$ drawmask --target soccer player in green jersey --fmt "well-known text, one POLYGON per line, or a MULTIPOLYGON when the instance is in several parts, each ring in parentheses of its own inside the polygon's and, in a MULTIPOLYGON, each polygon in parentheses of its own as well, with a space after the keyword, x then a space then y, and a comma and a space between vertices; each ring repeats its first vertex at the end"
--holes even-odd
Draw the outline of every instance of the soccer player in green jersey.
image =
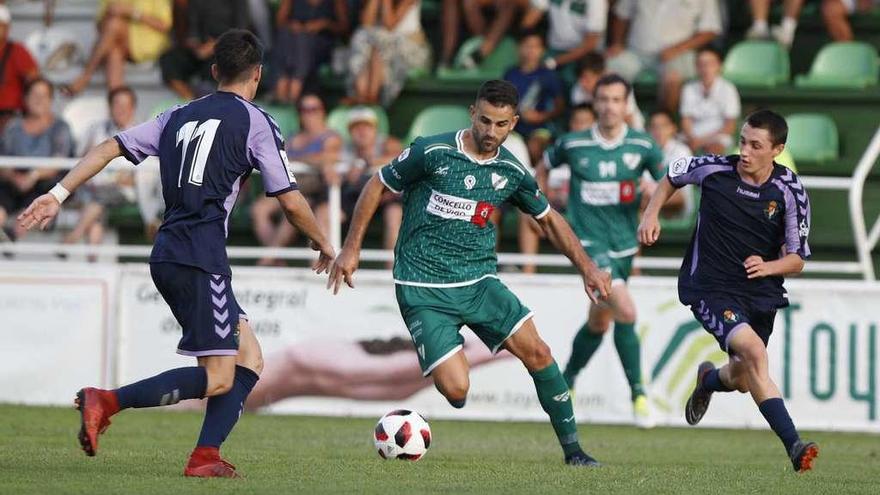
POLYGON ((404 217, 395 250, 394 277, 398 304, 416 349, 423 374, 432 376, 436 387, 456 409, 464 406, 469 386, 469 364, 463 351, 460 329, 465 324, 494 352, 505 349, 522 361, 533 378, 540 404, 549 417, 569 465, 594 466, 599 463, 581 450, 569 388, 548 347, 539 336, 532 318, 533 314, 496 276, 495 227, 488 221, 493 210, 507 200, 536 219, 554 245, 570 259, 581 274, 588 298, 596 301, 610 292, 610 277, 590 260, 564 218, 552 209, 532 176, 517 159, 501 145, 517 123, 518 93, 507 81, 494 80, 483 83, 471 108, 472 128, 435 136, 417 138, 398 157, 372 177, 360 195, 340 257, 332 267, 328 286, 337 292, 343 281, 353 288, 352 276, 358 267, 360 251, 365 232, 386 188, 403 194, 404 217))
POLYGON ((636 424, 646 429, 653 426, 641 377, 640 350, 639 338, 635 331, 636 309, 626 285, 638 247, 636 234, 641 196, 639 182, 645 170, 656 179, 663 178, 664 170, 662 151, 646 133, 635 131, 626 125, 627 100, 631 90, 630 84, 616 74, 609 74, 599 79, 594 89, 594 106, 598 119, 590 129, 563 135, 546 150, 543 162, 538 168, 539 181, 545 181, 547 169, 567 164, 572 171, 567 216, 583 247, 600 268, 610 273, 612 278, 612 291, 606 303, 591 305, 587 322, 579 329, 574 339, 572 353, 563 375, 573 390, 576 376, 587 364, 601 343, 612 316, 614 321, 614 342, 630 386, 636 424))

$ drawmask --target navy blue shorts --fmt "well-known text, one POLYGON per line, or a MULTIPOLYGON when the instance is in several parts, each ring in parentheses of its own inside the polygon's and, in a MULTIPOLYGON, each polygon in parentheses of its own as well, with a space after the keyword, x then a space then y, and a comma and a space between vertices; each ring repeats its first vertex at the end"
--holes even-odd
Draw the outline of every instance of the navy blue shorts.
POLYGON ((150 264, 151 275, 155 285, 170 308, 175 318, 182 328, 182 337, 179 342, 177 353, 192 356, 237 355, 239 343, 239 319, 248 319, 234 297, 230 277, 226 275, 210 274, 198 268, 180 264, 164 262, 150 264))
POLYGON ((733 356, 734 352, 728 348, 731 337, 746 326, 750 326, 762 340, 766 346, 773 329, 777 309, 757 308, 746 299, 723 295, 711 295, 700 299, 698 303, 690 306, 692 312, 705 329, 715 337, 721 349, 733 356))

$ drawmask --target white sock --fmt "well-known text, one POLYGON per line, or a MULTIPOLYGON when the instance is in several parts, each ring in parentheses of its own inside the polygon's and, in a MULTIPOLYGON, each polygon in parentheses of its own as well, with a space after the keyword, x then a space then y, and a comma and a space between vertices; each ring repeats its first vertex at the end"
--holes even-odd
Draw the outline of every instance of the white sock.
POLYGON ((766 34, 769 32, 769 28, 768 23, 766 19, 762 20, 758 20, 754 20, 750 30, 751 31, 757 34, 766 34))
POLYGON ((784 17, 781 22, 780 26, 783 32, 787 34, 792 35, 795 33, 798 23, 796 18, 788 17, 784 17))

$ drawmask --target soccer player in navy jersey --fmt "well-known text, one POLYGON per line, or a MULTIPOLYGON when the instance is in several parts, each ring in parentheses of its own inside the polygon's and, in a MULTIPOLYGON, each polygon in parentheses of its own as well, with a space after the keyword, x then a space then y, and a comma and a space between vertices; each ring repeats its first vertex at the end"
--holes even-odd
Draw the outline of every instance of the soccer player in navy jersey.
POLYGON ((717 369, 712 363, 704 362, 698 368, 696 387, 686 405, 685 415, 688 423, 695 426, 704 416, 714 392, 750 392, 760 411, 784 445, 796 472, 808 471, 819 451, 816 443, 802 441, 787 411, 778 388, 769 375, 766 346, 772 330, 777 309, 788 305, 783 277, 800 273, 810 252, 807 240, 810 228, 810 206, 806 192, 796 174, 773 161, 784 149, 788 131, 784 118, 770 110, 759 110, 748 116, 741 130, 739 155, 682 158, 672 163, 645 211, 638 233, 640 241, 647 246, 655 243, 660 235, 659 210, 676 189, 689 183, 701 187, 701 202, 695 231, 681 267, 678 283, 680 301, 690 307, 696 318, 730 356, 729 363, 717 369))
POLYGON ((226 242, 229 217, 241 187, 253 170, 260 171, 266 194, 278 198, 289 221, 311 240, 311 247, 320 253, 312 269, 319 273, 326 271, 334 258, 334 250, 320 230, 289 169, 281 133, 271 117, 252 103, 262 74, 262 48, 253 33, 231 29, 217 40, 212 74, 219 84, 217 93, 165 111, 155 119, 114 136, 87 154, 50 192, 36 199, 18 218, 24 228, 47 227, 68 195, 120 155, 137 164, 149 156, 158 156, 166 211, 163 223, 158 232, 149 261, 153 281, 184 331, 176 352, 197 358, 197 366, 178 368, 114 390, 84 388, 77 393, 77 406, 81 413, 80 443, 88 456, 96 455, 99 435, 110 425, 110 417, 123 409, 171 405, 185 399, 209 397, 200 437, 183 473, 190 477, 239 477, 234 467, 220 457, 219 448, 239 418, 243 403, 257 381, 263 364, 260 346, 233 294, 226 242))

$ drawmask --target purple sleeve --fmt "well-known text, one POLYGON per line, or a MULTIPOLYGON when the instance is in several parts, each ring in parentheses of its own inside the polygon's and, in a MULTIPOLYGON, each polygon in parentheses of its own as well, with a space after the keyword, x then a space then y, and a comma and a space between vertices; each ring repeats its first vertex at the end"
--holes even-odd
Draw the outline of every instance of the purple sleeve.
POLYGON ((250 119, 250 127, 247 140, 248 155, 253 166, 261 172, 263 183, 267 196, 276 196, 292 190, 298 189, 296 179, 289 166, 283 140, 279 129, 269 116, 253 105, 245 104, 248 110, 250 119))
POLYGON ((676 160, 669 165, 667 172, 667 176, 670 182, 674 187, 679 188, 689 184, 700 185, 706 177, 714 173, 731 170, 734 168, 730 161, 727 157, 715 155, 708 155, 697 157, 683 157, 676 160))
POLYGON ((773 180, 773 184, 777 186, 783 194, 785 205, 784 227, 785 231, 785 254, 798 254, 803 259, 810 258, 811 252, 808 243, 811 219, 810 204, 806 191, 796 176, 789 170, 784 176, 773 180))
POLYGON ((165 126, 173 113, 180 107, 176 106, 159 115, 155 118, 125 131, 119 133, 113 137, 121 147, 123 155, 134 164, 139 164, 149 156, 158 156, 160 139, 165 126))

